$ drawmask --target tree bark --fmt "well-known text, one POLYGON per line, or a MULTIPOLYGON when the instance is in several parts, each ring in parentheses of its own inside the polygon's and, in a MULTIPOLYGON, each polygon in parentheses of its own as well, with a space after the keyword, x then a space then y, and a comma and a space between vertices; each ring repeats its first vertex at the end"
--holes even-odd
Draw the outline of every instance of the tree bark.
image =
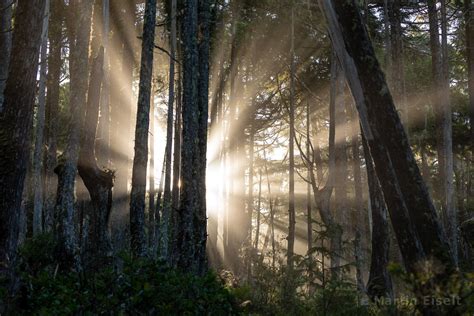
POLYGON ((364 137, 363 138, 364 155, 366 163, 369 192, 370 204, 372 219, 371 258, 369 279, 367 283, 367 293, 372 300, 384 297, 393 298, 392 284, 390 275, 387 270, 389 262, 390 239, 389 230, 389 224, 388 220, 387 209, 380 184, 376 174, 368 146, 364 137))
POLYGON ((87 248, 88 266, 92 268, 97 268, 102 266, 107 263, 108 259, 111 255, 111 243, 108 225, 112 204, 113 171, 108 170, 104 170, 98 167, 95 151, 95 145, 99 116, 101 85, 104 74, 103 70, 104 56, 104 50, 101 48, 96 58, 93 60, 90 77, 84 129, 82 133, 81 146, 78 163, 78 171, 90 195, 92 208, 90 214, 90 219, 87 248))
POLYGON ((442 100, 443 104, 442 113, 442 131, 445 168, 444 173, 445 177, 444 182, 444 196, 445 200, 444 211, 444 221, 453 257, 456 265, 458 264, 458 229, 457 212, 455 204, 454 177, 453 141, 452 132, 452 110, 450 98, 449 60, 448 51, 448 25, 446 7, 446 0, 441 0, 441 5, 440 9, 441 17, 442 43, 441 41, 442 61, 442 100))
POLYGON ((59 108, 59 104, 60 84, 62 63, 61 52, 62 48, 63 8, 62 0, 51 0, 49 31, 49 47, 48 64, 47 85, 46 112, 45 139, 46 153, 45 151, 44 182, 44 209, 43 213, 44 219, 44 230, 48 232, 52 231, 54 220, 54 210, 56 198, 57 180, 54 170, 57 164, 57 123, 59 108))
POLYGON ((435 209, 421 176, 399 117, 394 106, 393 101, 371 43, 363 24, 358 8, 354 1, 343 1, 319 0, 328 24, 331 38, 344 69, 356 103, 364 133, 368 141, 371 154, 374 160, 376 171, 383 190, 399 245, 401 249, 407 269, 412 272, 419 271, 421 261, 428 258, 440 264, 439 274, 444 277, 452 271, 453 261, 446 239, 440 226, 435 209))
POLYGON ((132 183, 132 187, 130 203, 130 224, 131 246, 133 255, 137 257, 142 257, 146 255, 145 220, 145 204, 146 182, 146 175, 148 156, 148 137, 149 129, 151 88, 153 69, 153 58, 156 16, 156 0, 147 0, 145 6, 145 11, 143 31, 139 94, 137 108, 137 115, 135 135, 135 154, 133 164, 132 183))
POLYGON ((67 23, 68 25, 70 52, 70 123, 66 148, 55 171, 58 177, 57 199, 55 209, 57 216, 56 232, 58 243, 58 257, 63 264, 62 268, 68 268, 74 265, 78 268, 78 259, 76 251, 76 239, 74 223, 75 201, 75 184, 80 145, 80 139, 85 117, 85 109, 88 79, 88 61, 91 26, 92 0, 86 0, 81 2, 77 1, 70 2, 68 9, 67 23))
POLYGON ((167 118, 167 131, 165 153, 166 158, 165 171, 165 178, 163 202, 163 208, 161 225, 160 256, 169 262, 171 213, 172 209, 171 183, 172 181, 171 175, 172 169, 172 157, 173 135, 173 122, 175 94, 175 61, 177 41, 176 36, 176 0, 172 0, 171 7, 171 14, 170 18, 171 22, 170 36, 169 40, 170 46, 169 77, 168 109, 167 118))
POLYGON ((199 169, 198 187, 199 211, 197 219, 198 224, 196 237, 197 248, 196 252, 198 269, 198 274, 203 274, 207 269, 206 247, 207 237, 207 216, 206 193, 207 148, 208 125, 209 89, 209 70, 210 48, 210 0, 200 0, 198 10, 198 35, 199 41, 198 45, 199 61, 198 103, 199 117, 199 140, 197 154, 199 169))
POLYGON ((42 35, 41 36, 42 40, 40 56, 40 72, 38 98, 37 114, 35 130, 35 143, 33 157, 33 172, 32 176, 33 180, 34 195, 33 208, 33 235, 35 236, 39 234, 43 231, 43 189, 43 175, 42 171, 43 163, 43 147, 45 123, 46 91, 47 69, 47 57, 48 37, 50 2, 46 0, 45 15, 43 21, 42 35))
POLYGON ((12 47, 12 12, 13 0, 0 0, 0 56, 4 56, 0 60, 0 114, 3 108, 4 92, 5 87, 7 79, 9 67, 10 55, 12 47))
POLYGON ((470 119, 471 143, 474 143, 474 5, 471 0, 464 0, 464 7, 465 11, 464 13, 465 21, 466 47, 466 56, 468 68, 468 83, 469 99, 470 119))
MULTIPOLYGON (((41 32, 36 32, 42 28, 45 0, 19 0, 16 10, 15 26, 12 39, 11 59, 4 94, 3 109, 0 115, 0 261, 0 276, 13 281, 12 275, 16 260, 16 253, 18 244, 19 218, 30 147, 30 138, 32 127, 33 112, 36 87, 36 78, 41 41, 41 32)), ((10 283, 9 285, 14 285, 15 281, 10 283)))

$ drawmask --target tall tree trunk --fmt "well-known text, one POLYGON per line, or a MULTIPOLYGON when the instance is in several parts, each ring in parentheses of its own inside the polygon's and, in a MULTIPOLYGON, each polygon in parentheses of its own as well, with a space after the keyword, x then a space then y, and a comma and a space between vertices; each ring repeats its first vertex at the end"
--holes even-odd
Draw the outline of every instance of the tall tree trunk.
POLYGON ((7 79, 9 67, 10 55, 12 47, 12 12, 13 0, 0 0, 0 56, 4 56, 0 60, 0 114, 3 108, 4 92, 5 87, 7 79))
POLYGON ((254 246, 256 253, 258 250, 259 240, 260 236, 261 212, 261 206, 262 180, 262 172, 263 171, 259 170, 259 181, 258 192, 257 207, 256 212, 257 210, 257 221, 255 237, 254 246))
POLYGON ((368 146, 363 136, 363 143, 367 172, 367 178, 369 189, 369 195, 372 220, 371 257, 369 279, 367 283, 367 293, 372 300, 384 297, 393 298, 392 285, 391 278, 388 272, 387 267, 389 263, 390 237, 387 210, 380 184, 376 174, 368 146))
MULTIPOLYGON (((307 252, 309 261, 308 264, 309 290, 309 295, 313 294, 315 289, 313 282, 314 275, 313 270, 314 260, 312 250, 313 252, 313 228, 312 207, 311 184, 310 180, 307 184, 306 200, 307 222, 307 252)), ((310 115, 311 117, 309 101, 306 107, 306 156, 310 159, 306 162, 308 169, 307 176, 309 180, 311 176, 311 171, 314 167, 314 159, 312 158, 311 147, 311 123, 310 115)))
POLYGON ((452 113, 450 97, 449 61, 448 50, 448 25, 446 7, 446 0, 441 0, 441 5, 440 10, 441 16, 442 44, 441 42, 442 58, 442 93, 443 111, 442 109, 443 121, 442 130, 445 167, 444 173, 445 177, 444 184, 444 193, 445 201, 444 210, 445 226, 456 266, 458 262, 458 230, 457 211, 455 205, 454 178, 453 140, 452 137, 452 113))
POLYGON ((466 41, 466 56, 468 68, 468 84, 469 98, 470 120, 471 143, 474 143, 474 5, 471 0, 464 0, 464 9, 466 41))
POLYGON ((43 230, 43 175, 42 171, 43 163, 43 145, 45 123, 46 91, 47 69, 47 57, 48 35, 50 3, 46 0, 45 15, 43 21, 42 35, 41 36, 42 40, 40 58, 40 71, 37 113, 35 132, 35 144, 33 158, 33 176, 32 174, 34 191, 33 214, 33 235, 39 235, 43 230))
POLYGON ((353 107, 350 111, 352 119, 351 123, 352 131, 351 130, 352 137, 351 141, 352 153, 352 168, 354 180, 354 202, 351 219, 354 229, 354 252, 356 264, 356 280, 358 289, 363 293, 365 290, 365 286, 363 280, 364 256, 362 249, 365 241, 362 237, 369 233, 368 222, 364 210, 361 173, 361 162, 359 150, 359 136, 360 132, 359 127, 357 113, 353 107))
POLYGON ((98 167, 95 151, 95 145, 99 116, 101 85, 103 78, 104 49, 100 49, 97 57, 93 60, 90 77, 85 121, 81 139, 81 148, 78 163, 78 171, 89 193, 91 200, 90 222, 87 240, 87 245, 88 267, 97 268, 107 263, 108 259, 111 255, 111 243, 108 225, 112 204, 113 173, 108 170, 103 170, 98 167))
POLYGON ((56 233, 58 241, 58 256, 64 264, 63 268, 78 264, 76 250, 76 240, 74 222, 75 196, 75 183, 80 145, 80 138, 85 116, 85 109, 88 78, 88 69, 89 47, 91 26, 92 0, 69 2, 67 22, 69 35, 70 55, 70 123, 66 148, 55 171, 58 175, 57 199, 55 209, 57 216, 56 233))
MULTIPOLYGON (((36 87, 36 78, 41 41, 41 33, 36 31, 42 28, 45 0, 19 0, 16 10, 15 24, 12 41, 11 59, 4 94, 3 109, 0 115, 0 246, 0 276, 8 280, 14 281, 11 274, 16 262, 16 253, 18 244, 19 218, 30 147, 30 138, 32 127, 33 112, 36 87)), ((9 284, 14 285, 15 281, 9 284)))
POLYGON ((335 118, 336 138, 334 152, 335 163, 334 174, 334 225, 330 226, 331 234, 338 244, 330 247, 335 250, 331 255, 331 267, 334 277, 341 277, 341 259, 343 259, 342 240, 343 233, 345 230, 345 226, 348 220, 347 215, 348 211, 347 194, 347 175, 346 130, 345 95, 346 88, 344 74, 340 66, 338 65, 336 74, 335 103, 335 118))
POLYGON ((57 164, 57 123, 59 108, 59 99, 62 62, 61 53, 62 47, 63 9, 62 0, 52 0, 50 6, 49 39, 48 71, 47 78, 47 92, 45 115, 46 120, 45 129, 45 147, 46 145, 44 168, 44 208, 43 212, 44 220, 44 230, 48 232, 52 231, 54 220, 54 210, 56 198, 57 180, 54 170, 57 164))
POLYGON ((358 109, 363 131, 368 142, 392 221, 407 269, 413 272, 418 270, 420 261, 433 258, 440 266, 439 275, 445 278, 453 269, 453 260, 446 239, 439 223, 435 209, 421 176, 393 101, 371 43, 362 21, 358 8, 354 1, 342 2, 327 0, 319 0, 328 23, 330 36, 344 69, 358 109))
POLYGON ((104 51, 104 76, 102 86, 100 105, 100 114, 98 130, 98 136, 99 140, 97 148, 98 149, 97 156, 99 164, 108 168, 109 164, 110 152, 109 154, 110 146, 110 67, 109 62, 111 51, 109 43, 110 23, 110 0, 103 0, 98 2, 102 4, 102 44, 104 51))
POLYGON ((137 109, 137 116, 135 134, 135 154, 133 163, 132 184, 132 188, 130 202, 130 224, 131 246, 133 255, 137 257, 142 257, 146 255, 145 220, 146 175, 148 156, 148 138, 149 128, 151 87, 153 70, 153 57, 156 19, 156 0, 147 0, 145 6, 143 33, 142 42, 142 51, 140 73, 140 82, 137 109))
POLYGON ((172 180, 171 176, 172 170, 172 157, 173 135, 173 122, 175 94, 175 61, 177 41, 176 36, 177 31, 176 22, 176 0, 172 0, 171 7, 171 14, 170 18, 171 22, 171 26, 169 42, 170 46, 169 79, 168 107, 167 120, 167 131, 165 153, 165 158, 166 162, 165 167, 165 180, 162 217, 160 233, 161 233, 160 246, 160 254, 165 260, 169 261, 170 235, 171 216, 172 206, 171 184, 172 180))
POLYGON ((206 193, 207 148, 208 125, 209 89, 209 70, 210 48, 210 0, 199 0, 198 17, 198 37, 200 40, 198 44, 199 62, 198 102, 199 118, 199 140, 197 154, 197 159, 199 167, 198 189, 199 211, 197 219, 196 240, 197 247, 196 251, 198 271, 202 275, 207 269, 206 248, 207 234, 207 216, 206 193))
POLYGON ((199 72, 198 65, 199 59, 197 38, 198 20, 198 5, 197 0, 189 0, 185 2, 185 9, 183 19, 182 35, 183 47, 183 102, 182 106, 183 130, 181 166, 181 187, 179 217, 177 236, 178 255, 178 259, 177 263, 179 267, 197 272, 197 267, 194 256, 195 252, 194 223, 196 219, 199 206, 197 180, 199 173, 196 167, 196 156, 199 125, 198 82, 199 72))
POLYGON ((149 201, 148 204, 148 249, 150 249, 150 256, 155 259, 156 255, 154 250, 156 241, 155 239, 156 235, 155 229, 156 225, 155 215, 156 211, 155 199, 156 195, 155 182, 155 158, 156 154, 155 145, 155 102, 154 104, 155 85, 152 83, 151 95, 150 100, 150 138, 149 136, 150 157, 149 161, 150 165, 148 176, 149 189, 148 196, 149 201))
POLYGON ((289 218, 288 235, 287 239, 288 243, 287 254, 287 258, 288 278, 293 278, 291 276, 294 264, 294 258, 295 226, 296 222, 295 215, 295 181, 294 177, 295 173, 294 149, 295 133, 295 49, 294 45, 295 31, 295 19, 294 8, 292 8, 291 17, 291 46, 290 69, 290 94, 289 117, 289 178, 289 218))

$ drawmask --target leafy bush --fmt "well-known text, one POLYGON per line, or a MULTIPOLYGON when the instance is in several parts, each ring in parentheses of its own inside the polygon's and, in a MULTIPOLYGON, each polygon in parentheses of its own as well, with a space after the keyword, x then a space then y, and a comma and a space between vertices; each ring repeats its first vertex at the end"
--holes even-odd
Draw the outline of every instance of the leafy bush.
POLYGON ((22 286, 16 298, 12 314, 45 315, 70 315, 74 314, 87 315, 231 315, 239 314, 234 298, 214 273, 199 277, 168 268, 162 263, 147 259, 134 260, 125 255, 121 257, 120 267, 107 267, 98 272, 92 273, 59 272, 52 255, 54 246, 50 237, 45 235, 27 242, 21 250, 20 274, 22 286))

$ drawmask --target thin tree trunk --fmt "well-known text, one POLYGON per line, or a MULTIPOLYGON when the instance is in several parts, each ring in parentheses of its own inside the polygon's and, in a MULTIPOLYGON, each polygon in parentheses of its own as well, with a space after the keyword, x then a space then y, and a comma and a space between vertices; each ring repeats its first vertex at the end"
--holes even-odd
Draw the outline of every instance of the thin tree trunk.
POLYGON ((76 249, 76 238, 74 222, 75 194, 74 196, 77 167, 79 155, 81 133, 85 117, 85 110, 88 76, 88 69, 89 47, 91 26, 92 4, 92 0, 87 0, 80 2, 71 2, 69 5, 68 27, 70 43, 70 120, 68 138, 66 148, 60 161, 58 166, 55 170, 58 176, 57 199, 55 209, 55 214, 57 214, 56 234, 59 242, 57 251, 60 259, 64 264, 63 268, 70 267, 74 265, 78 265, 76 249))
POLYGON ((46 93, 47 67, 47 54, 48 38, 49 16, 49 0, 46 0, 46 5, 41 38, 42 40, 40 58, 40 71, 37 114, 35 133, 35 144, 33 158, 33 172, 32 176, 33 180, 34 195, 33 208, 33 235, 35 236, 39 234, 43 231, 43 177, 42 169, 43 165, 43 148, 45 121, 46 93))
POLYGON ((44 208, 43 212, 44 220, 44 230, 48 232, 53 231, 55 200, 56 202, 57 178, 54 172, 57 163, 57 123, 59 108, 60 83, 62 63, 61 53, 62 47, 63 7, 62 0, 51 0, 49 31, 49 48, 48 63, 46 107, 45 142, 46 150, 45 154, 44 179, 44 208))
POLYGON ((63 18, 62 10, 63 6, 61 0, 52 0, 50 7, 49 38, 48 70, 47 79, 47 92, 45 115, 45 132, 44 139, 46 147, 44 161, 44 208, 43 212, 44 220, 44 230, 49 232, 52 231, 54 222, 54 211, 56 199, 57 178, 53 171, 57 165, 57 131, 56 129, 57 115, 59 111, 59 97, 62 61, 61 57, 63 18))
POLYGON ((173 122, 175 94, 175 61, 177 41, 176 38, 176 0, 172 0, 171 7, 171 26, 169 42, 170 44, 169 80, 169 85, 167 123, 167 134, 165 154, 166 158, 165 171, 165 181, 163 203, 163 209, 161 225, 160 253, 161 257, 168 261, 169 261, 171 221, 172 202, 171 189, 172 156, 173 136, 173 122))
POLYGON ((288 277, 292 277, 291 275, 294 263, 294 258, 295 226, 296 223, 295 218, 295 181, 294 176, 295 172, 294 149, 295 125, 295 57, 294 36, 295 38, 294 29, 295 20, 294 8, 292 8, 291 19, 291 41, 290 82, 290 96, 289 119, 289 127, 290 131, 289 136, 289 229, 287 240, 288 242, 287 255, 288 277))
MULTIPOLYGON (((313 232, 312 203, 311 188, 311 184, 309 181, 307 184, 306 200, 307 222, 307 252, 309 261, 308 264, 309 290, 309 294, 312 295, 315 289, 313 283, 314 275, 313 270, 314 260, 312 250, 313 252, 313 232)), ((309 102, 306 107, 306 155, 308 158, 312 156, 311 149, 311 132, 310 107, 309 102)), ((311 176, 310 173, 314 166, 314 158, 310 158, 307 162, 308 169, 307 176, 309 180, 311 176)))
POLYGON ((470 123, 471 139, 471 143, 474 143, 474 5, 471 0, 464 0, 464 5, 465 13, 464 11, 465 23, 466 45, 466 53, 468 80, 469 102, 470 116, 470 123))
POLYGON ((109 62, 111 51, 109 43, 110 23, 110 0, 102 0, 102 44, 104 51, 104 78, 102 84, 102 88, 100 104, 100 118, 98 130, 99 142, 97 149, 98 149, 97 156, 99 164, 108 167, 109 165, 110 152, 109 154, 110 146, 110 67, 109 62))
POLYGON ((457 266, 458 262, 458 230, 457 211, 455 205, 454 176, 453 144, 452 133, 452 113, 450 97, 449 61, 448 50, 448 27, 446 7, 446 0, 441 0, 441 5, 440 10, 441 16, 442 44, 441 42, 442 58, 442 81, 443 123, 442 127, 445 163, 445 178, 444 182, 445 210, 444 214, 445 220, 445 225, 453 257, 457 266))
POLYGON ((353 216, 351 216, 351 220, 354 226, 354 252, 356 264, 356 280, 358 289, 363 293, 365 290, 365 286, 363 280, 363 268, 364 258, 362 250, 363 240, 362 236, 366 235, 369 231, 368 226, 368 222, 365 215, 362 189, 361 168, 361 161, 359 151, 359 133, 360 135, 357 113, 353 107, 351 112, 352 122, 351 121, 352 130, 351 134, 352 134, 351 144, 352 150, 352 165, 354 180, 354 197, 353 216))
POLYGON ((3 56, 0 60, 0 114, 3 108, 4 92, 8 75, 10 56, 11 51, 12 47, 12 12, 13 0, 0 0, 0 56, 3 56))
POLYGON ((256 252, 258 251, 258 247, 260 235, 260 227, 261 221, 260 223, 261 215, 261 195, 262 189, 261 191, 262 183, 262 172, 260 169, 259 174, 259 184, 258 191, 257 210, 256 208, 257 214, 257 221, 254 246, 256 252))
POLYGON ((156 0, 147 0, 145 6, 142 46, 142 51, 140 73, 140 82, 137 109, 137 115, 135 135, 135 154, 133 163, 132 184, 132 188, 130 202, 130 224, 131 246, 133 255, 137 257, 142 257, 146 255, 145 220, 146 175, 148 156, 148 136, 149 130, 150 108, 151 87, 153 71, 153 57, 156 17, 156 0))
MULTIPOLYGON (((338 64, 336 75, 335 108, 335 117, 334 122, 336 130, 336 138, 334 152, 335 165, 334 172, 334 221, 333 225, 329 227, 332 237, 337 244, 330 247, 335 250, 331 254, 331 269, 334 277, 340 277, 342 271, 340 267, 343 258, 342 241, 343 234, 347 220, 348 207, 347 198, 347 179, 346 126, 345 99, 345 92, 346 88, 344 74, 340 66, 338 64)), ((337 62, 336 57, 333 61, 337 62)))
POLYGON ((150 134, 149 141, 150 151, 150 155, 149 184, 149 189, 148 196, 149 200, 148 207, 148 248, 151 252, 150 256, 154 258, 156 254, 154 250, 156 241, 155 238, 156 234, 155 229, 156 225, 155 216, 156 211, 155 200, 155 158, 156 154, 154 145, 155 141, 155 118, 154 89, 154 85, 152 82, 152 89, 150 101, 150 134))

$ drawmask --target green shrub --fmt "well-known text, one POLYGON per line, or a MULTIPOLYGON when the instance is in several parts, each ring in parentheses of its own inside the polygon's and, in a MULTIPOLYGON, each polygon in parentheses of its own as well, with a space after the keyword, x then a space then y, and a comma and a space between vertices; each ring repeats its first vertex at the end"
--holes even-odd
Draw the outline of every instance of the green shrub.
POLYGON ((127 256, 122 256, 120 267, 107 267, 95 273, 58 272, 52 255, 54 246, 50 237, 45 235, 27 242, 20 252, 21 263, 19 266, 22 286, 16 298, 14 309, 10 314, 45 315, 159 315, 238 315, 235 300, 216 275, 211 272, 204 276, 200 277, 168 268, 162 263, 148 259, 133 260, 127 256))

